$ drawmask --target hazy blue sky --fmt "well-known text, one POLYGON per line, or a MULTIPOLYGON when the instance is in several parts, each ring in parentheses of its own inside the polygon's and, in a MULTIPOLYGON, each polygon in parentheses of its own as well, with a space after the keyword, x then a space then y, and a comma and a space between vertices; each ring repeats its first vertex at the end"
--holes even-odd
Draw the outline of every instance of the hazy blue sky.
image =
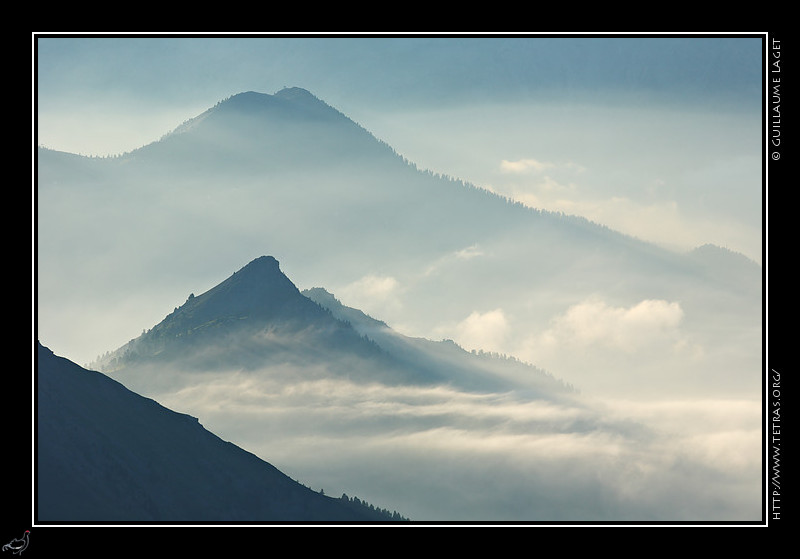
POLYGON ((379 37, 253 37, 39 38, 36 45, 35 95, 39 144, 69 152, 104 155, 128 151, 152 141, 226 97, 248 89, 271 94, 285 86, 301 86, 338 109, 422 167, 458 177, 538 207, 578 214, 643 238, 682 249, 710 242, 731 248, 761 262, 761 39, 716 37, 632 37, 379 37))

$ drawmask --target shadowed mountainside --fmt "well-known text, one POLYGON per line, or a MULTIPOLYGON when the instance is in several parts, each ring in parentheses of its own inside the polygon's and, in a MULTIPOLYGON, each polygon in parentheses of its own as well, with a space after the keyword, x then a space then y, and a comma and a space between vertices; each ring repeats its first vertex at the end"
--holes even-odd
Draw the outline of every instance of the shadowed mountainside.
POLYGON ((291 479, 268 463, 205 430, 194 417, 174 412, 127 389, 119 383, 100 373, 83 369, 39 344, 37 350, 37 386, 36 519, 43 522, 121 522, 223 521, 268 522, 297 521, 373 521, 398 520, 399 515, 363 506, 350 500, 326 497, 291 479))

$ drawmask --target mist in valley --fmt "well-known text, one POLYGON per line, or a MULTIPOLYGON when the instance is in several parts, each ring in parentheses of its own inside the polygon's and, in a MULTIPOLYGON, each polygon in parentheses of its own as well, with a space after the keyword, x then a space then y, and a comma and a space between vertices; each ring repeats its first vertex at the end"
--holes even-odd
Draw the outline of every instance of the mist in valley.
POLYGON ((750 400, 669 400, 645 404, 635 401, 610 401, 573 395, 535 399, 526 394, 464 391, 452 386, 396 386, 373 381, 361 383, 332 374, 331 368, 276 366, 257 371, 224 371, 196 375, 164 369, 157 371, 180 385, 159 389, 161 383, 119 376, 125 385, 149 394, 165 406, 200 418, 204 427, 265 459, 292 477, 328 495, 354 494, 375 504, 397 510, 414 521, 527 522, 546 521, 751 521, 760 518, 760 404, 750 400))
POLYGON ((54 350, 80 364, 105 363, 107 374, 167 407, 197 417, 206 428, 327 494, 350 493, 419 521, 759 520, 761 516, 762 251, 759 40, 702 40, 725 65, 691 64, 692 40, 618 40, 596 43, 634 68, 616 85, 576 61, 599 56, 581 40, 557 43, 568 73, 543 64, 554 43, 531 39, 484 40, 129 40, 39 39, 38 140, 35 241, 37 337, 54 350), (273 255, 292 284, 355 329, 349 342, 321 342, 317 330, 260 330, 250 342, 214 340, 191 351, 194 361, 168 360, 111 368, 103 355, 153 335, 154 327, 261 255, 273 255), (160 66, 140 67, 131 56, 144 46, 164 53, 164 67, 187 59, 186 74, 165 81, 160 66), (116 62, 161 88, 158 102, 121 77, 114 88, 100 85, 116 62), (550 77, 548 88, 511 70, 523 60, 539 60, 538 75, 550 77), (317 71, 337 53, 351 55, 343 77, 317 71), (105 110, 127 114, 109 129, 93 127, 105 110), (211 81, 198 78, 224 61, 236 61, 211 81), (480 64, 468 53, 482 52, 508 71, 480 64), (80 116, 84 132, 78 135, 63 123, 80 116), (57 65, 65 60, 84 77, 77 80, 57 65), (395 67, 378 60, 377 53, 395 53, 395 67), (101 98, 91 113, 77 101, 101 98), (449 61, 459 72, 436 74, 449 61))

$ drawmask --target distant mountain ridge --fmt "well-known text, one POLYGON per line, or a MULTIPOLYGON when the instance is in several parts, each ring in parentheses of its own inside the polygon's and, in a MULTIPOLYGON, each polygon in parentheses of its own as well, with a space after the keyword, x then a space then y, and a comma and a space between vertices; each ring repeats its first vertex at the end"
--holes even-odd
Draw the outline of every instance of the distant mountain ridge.
POLYGON ((687 255, 699 264, 703 270, 725 285, 748 292, 752 292, 760 290, 762 283, 763 267, 743 254, 712 244, 705 244, 690 251, 687 255))
POLYGON ((193 157, 195 167, 216 174, 221 169, 228 173, 230 166, 237 166, 239 173, 285 170, 301 165, 309 169, 319 168, 319 161, 327 162, 335 158, 346 164, 354 159, 362 165, 373 164, 374 157, 384 161, 388 158, 399 161, 399 157, 387 146, 362 127, 306 90, 294 87, 281 90, 272 95, 250 91, 235 94, 197 116, 186 121, 157 141, 122 155, 122 160, 137 160, 147 168, 156 164, 162 170, 186 172, 182 164, 184 157, 193 157))
MULTIPOLYGON (((733 255, 721 253, 710 259, 696 253, 681 254, 629 236, 583 218, 530 208, 458 179, 421 170, 353 121, 303 89, 288 88, 272 95, 247 91, 222 101, 173 134, 121 157, 108 159, 75 158, 44 150, 38 152, 39 297, 45 314, 70 302, 73 309, 97 309, 91 324, 128 320, 121 303, 132 290, 151 301, 180 285, 213 285, 219 266, 235 266, 265 249, 290 261, 297 285, 322 285, 341 296, 355 292, 361 283, 376 277, 395 287, 385 295, 380 318, 417 336, 431 336, 434 331, 465 345, 457 333, 466 320, 496 310, 508 326, 495 349, 524 358, 578 384, 583 370, 559 371, 556 365, 540 363, 531 344, 572 308, 597 299, 611 309, 633 309, 646 300, 680 305, 684 338, 695 340, 725 361, 710 364, 716 371, 737 371, 734 378, 747 379, 760 351, 761 269, 735 264, 733 255), (117 290, 104 301, 97 301, 95 285, 117 290), (183 263, 167 280, 161 271, 175 260, 183 263), (99 207, 89 220, 80 217, 86 207, 99 207), (79 257, 70 257, 69 247, 81 247, 79 257), (734 326, 743 332, 729 335, 734 326)), ((710 365, 694 360, 684 376, 688 383, 701 382, 710 365)), ((376 316, 374 301, 359 296, 348 303, 376 316)), ((670 383, 676 366, 658 372, 662 382, 670 383)), ((629 381, 634 382, 639 374, 632 367, 629 381)))
POLYGON ((242 370, 252 371, 288 363, 307 368, 324 366, 332 373, 364 381, 421 384, 451 384, 474 389, 508 390, 520 380, 550 396, 571 391, 569 387, 545 372, 519 362, 487 362, 465 351, 450 341, 446 343, 400 336, 384 323, 343 305, 322 287, 302 292, 281 272, 278 260, 271 256, 262 256, 253 260, 218 285, 197 296, 193 294, 163 320, 123 346, 103 356, 88 366, 110 374, 136 388, 139 375, 177 366, 183 371, 242 370), (519 376, 513 382, 509 377, 511 369, 519 376))
POLYGON ((85 370, 38 343, 36 358, 37 393, 36 520, 43 523, 194 522, 363 522, 401 520, 400 515, 360 504, 358 500, 331 498, 298 483, 254 455, 206 431, 194 417, 168 410, 154 401, 131 392, 119 383, 97 372, 85 370))
POLYGON ((247 115, 251 118, 256 118, 259 113, 268 118, 290 119, 299 118, 306 120, 332 120, 347 119, 344 115, 323 102, 305 89, 294 87, 281 90, 272 95, 250 91, 239 93, 219 102, 213 107, 196 117, 189 119, 164 137, 184 133, 196 128, 208 118, 224 118, 230 115, 247 115))

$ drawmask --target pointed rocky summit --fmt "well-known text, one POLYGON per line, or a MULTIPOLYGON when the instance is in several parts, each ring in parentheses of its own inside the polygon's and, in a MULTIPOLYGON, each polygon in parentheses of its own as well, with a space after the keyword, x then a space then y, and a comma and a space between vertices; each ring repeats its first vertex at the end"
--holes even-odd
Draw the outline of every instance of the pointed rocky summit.
POLYGON ((378 358, 381 370, 391 368, 377 346, 365 339, 348 323, 335 318, 331 312, 302 294, 292 282, 281 272, 278 261, 272 256, 263 256, 255 259, 222 282, 201 295, 190 294, 186 301, 151 329, 91 365, 97 369, 109 373, 149 364, 182 363, 187 369, 200 370, 223 368, 259 368, 269 363, 318 359, 325 361, 340 353, 353 354, 369 359, 378 358))

